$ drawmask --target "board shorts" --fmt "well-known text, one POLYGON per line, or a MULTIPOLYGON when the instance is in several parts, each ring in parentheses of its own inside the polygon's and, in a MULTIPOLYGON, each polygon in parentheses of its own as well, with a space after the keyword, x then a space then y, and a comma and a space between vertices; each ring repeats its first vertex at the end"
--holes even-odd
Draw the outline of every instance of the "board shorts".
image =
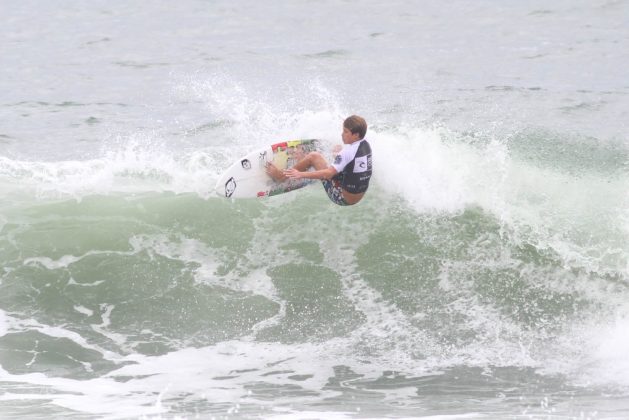
POLYGON ((328 196, 332 202, 336 204, 341 206, 345 206, 349 205, 344 199, 342 192, 341 184, 339 180, 322 180, 323 186, 328 196))

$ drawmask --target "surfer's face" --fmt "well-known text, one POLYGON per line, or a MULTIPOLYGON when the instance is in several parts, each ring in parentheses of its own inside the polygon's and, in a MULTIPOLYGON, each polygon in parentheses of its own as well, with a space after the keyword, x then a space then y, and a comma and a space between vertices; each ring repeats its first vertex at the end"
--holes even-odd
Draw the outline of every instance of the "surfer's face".
POLYGON ((342 139, 344 144, 349 144, 359 140, 359 134, 357 133, 352 133, 348 128, 344 127, 343 126, 342 139))

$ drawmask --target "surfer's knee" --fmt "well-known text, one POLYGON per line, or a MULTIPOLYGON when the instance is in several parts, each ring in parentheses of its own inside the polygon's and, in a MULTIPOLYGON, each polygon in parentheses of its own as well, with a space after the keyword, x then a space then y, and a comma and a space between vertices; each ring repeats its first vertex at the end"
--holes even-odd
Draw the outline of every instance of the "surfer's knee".
POLYGON ((311 166, 318 170, 327 168, 328 164, 325 158, 320 152, 312 151, 307 154, 307 158, 310 165, 311 166))
POLYGON ((314 151, 307 153, 307 157, 312 160, 314 159, 318 159, 323 158, 323 156, 320 152, 314 151))

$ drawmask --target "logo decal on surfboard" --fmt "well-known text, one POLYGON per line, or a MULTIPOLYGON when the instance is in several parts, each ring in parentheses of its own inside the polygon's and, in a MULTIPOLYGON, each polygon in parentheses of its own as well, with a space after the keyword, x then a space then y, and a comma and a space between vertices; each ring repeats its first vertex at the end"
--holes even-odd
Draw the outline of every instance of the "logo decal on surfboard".
POLYGON ((225 195, 227 198, 231 197, 234 192, 236 188, 236 183, 233 177, 232 177, 226 182, 225 187, 225 195))
POLYGON ((243 169, 248 170, 252 168, 251 163, 248 159, 244 159, 241 161, 241 165, 243 169))
POLYGON ((259 153, 259 161, 261 166, 263 167, 266 165, 267 161, 267 151, 266 151, 259 153))

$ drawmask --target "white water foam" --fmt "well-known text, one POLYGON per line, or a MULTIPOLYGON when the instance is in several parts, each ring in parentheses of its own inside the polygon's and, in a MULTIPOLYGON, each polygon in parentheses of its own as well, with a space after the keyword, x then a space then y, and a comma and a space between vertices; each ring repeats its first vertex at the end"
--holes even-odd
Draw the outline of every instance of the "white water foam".
POLYGON ((612 386, 619 387, 629 393, 629 360, 627 356, 629 352, 629 307, 625 312, 609 322, 588 327, 583 333, 586 352, 579 363, 580 369, 573 373, 579 383, 589 386, 594 385, 607 387, 612 386))
POLYGON ((9 195, 17 190, 23 194, 30 193, 39 199, 73 198, 80 199, 85 196, 102 194, 156 192, 172 191, 176 193, 191 192, 208 197, 210 190, 207 185, 213 185, 218 175, 218 161, 222 161, 222 156, 201 150, 175 159, 169 151, 130 144, 120 151, 113 151, 100 158, 81 161, 35 162, 11 160, 5 157, 0 157, 0 182, 4 193, 9 195))
MULTIPOLYGON (((187 348, 159 356, 149 357, 136 354, 126 357, 125 361, 131 363, 96 379, 82 380, 48 377, 40 373, 14 375, 0 369, 0 380, 13 383, 48 388, 55 393, 29 393, 26 386, 19 394, 8 391, 2 396, 2 400, 21 399, 46 399, 55 405, 85 413, 101 415, 107 418, 127 418, 132 416, 153 415, 175 411, 178 404, 191 406, 209 403, 226 405, 225 414, 237 414, 241 405, 252 404, 272 410, 274 406, 289 405, 293 401, 303 405, 309 401, 315 402, 340 395, 338 391, 325 389, 329 378, 334 376, 334 367, 343 364, 353 365, 352 369, 364 379, 377 379, 386 368, 375 363, 354 366, 352 353, 345 348, 340 341, 315 344, 288 344, 231 341, 199 349, 187 348), (298 387, 308 392, 310 396, 287 393, 268 400, 264 392, 258 396, 254 385, 262 383, 281 386, 298 387)), ((382 389, 381 393, 390 400, 404 397, 404 390, 382 389)))
POLYGON ((86 257, 96 255, 107 255, 111 254, 128 255, 132 255, 132 253, 104 251, 91 251, 79 256, 69 255, 65 255, 55 260, 48 257, 34 257, 26 258, 23 262, 24 265, 33 265, 38 264, 50 270, 54 270, 62 268, 66 268, 73 264, 80 261, 86 257))
POLYGON ((1 309, 0 310, 0 337, 5 335, 8 332, 9 328, 9 323, 7 317, 6 312, 1 309))
POLYGON ((6 313, 2 312, 0 315, 4 317, 4 335, 8 332, 36 331, 46 336, 57 338, 63 338, 71 341, 80 347, 98 352, 106 359, 112 362, 117 363, 125 359, 122 355, 106 349, 96 344, 92 344, 78 333, 65 328, 64 326, 54 326, 45 324, 33 319, 20 319, 12 317, 6 317, 6 313))
POLYGON ((286 139, 301 138, 340 138, 340 120, 327 111, 305 111, 300 114, 291 113, 286 122, 275 130, 267 129, 267 135, 258 130, 256 136, 246 136, 240 139, 241 145, 227 138, 222 139, 221 144, 189 150, 173 150, 165 145, 166 141, 157 134, 139 134, 105 144, 110 148, 103 150, 100 157, 83 160, 51 161, 31 161, 15 160, 0 155, 0 189, 7 197, 17 193, 30 195, 40 199, 75 198, 79 200, 85 196, 124 193, 160 192, 193 193, 205 198, 215 195, 212 188, 221 173, 237 158, 251 149, 286 139))
POLYGON ((440 129, 403 128, 392 132, 384 131, 372 134, 372 147, 374 155, 374 173, 373 180, 384 190, 402 196, 417 212, 430 211, 440 211, 455 212, 461 210, 475 198, 471 196, 466 180, 470 179, 474 165, 480 161, 475 157, 471 148, 464 146, 447 145, 442 142, 440 129))
MULTIPOLYGON (((343 293, 354 306, 365 318, 365 322, 350 334, 357 344, 366 340, 370 348, 378 349, 378 355, 370 354, 371 360, 374 356, 393 366, 402 367, 411 369, 417 365, 416 360, 421 357, 432 357, 440 353, 440 348, 428 334, 412 325, 411 320, 391 302, 387 302, 378 291, 370 287, 361 277, 355 259, 354 250, 346 247, 335 246, 334 241, 328 240, 321 244, 324 251, 324 264, 333 270, 337 271, 343 285, 343 293)), ((367 239, 354 236, 354 240, 363 244, 367 239)), ((360 237, 360 232, 354 234, 360 237)))
POLYGON ((185 263, 194 263, 200 265, 195 270, 195 277, 199 282, 226 287, 236 291, 252 292, 272 300, 278 300, 275 288, 263 270, 254 270, 250 275, 243 277, 232 272, 221 276, 217 275, 221 259, 220 253, 199 240, 188 238, 182 235, 175 239, 166 235, 140 235, 132 237, 130 242, 135 249, 141 249, 171 259, 179 260, 185 263))
POLYGON ((458 134, 441 127, 428 128, 400 127, 394 131, 381 131, 373 134, 374 164, 374 181, 382 190, 402 197, 411 208, 419 213, 430 212, 458 213, 470 206, 478 206, 494 215, 511 234, 513 240, 531 243, 542 249, 551 249, 563 259, 565 267, 577 267, 602 274, 622 272, 629 264, 629 237, 625 229, 618 230, 618 223, 627 219, 627 177, 609 178, 593 173, 575 174, 534 166, 511 156, 504 141, 493 139, 482 145, 470 144, 458 134))

